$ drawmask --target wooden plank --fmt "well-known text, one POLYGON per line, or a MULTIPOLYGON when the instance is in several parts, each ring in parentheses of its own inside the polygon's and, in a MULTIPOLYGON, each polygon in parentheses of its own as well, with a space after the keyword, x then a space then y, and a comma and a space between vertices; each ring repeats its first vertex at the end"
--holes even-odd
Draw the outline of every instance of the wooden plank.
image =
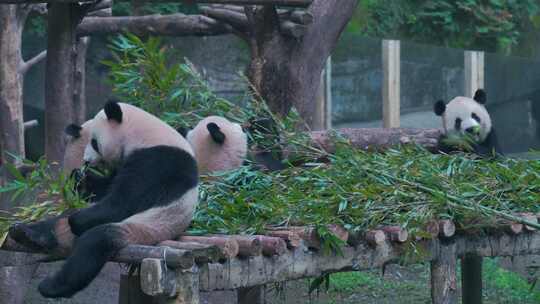
POLYGON ((456 264, 456 244, 454 241, 449 243, 441 244, 436 258, 431 263, 431 295, 433 304, 457 304, 458 300, 457 287, 456 264))
POLYGON ((400 125, 400 40, 382 40, 382 47, 383 71, 383 127, 386 128, 398 128, 400 125))
POLYGON ((464 86, 465 90, 464 94, 468 97, 473 97, 477 89, 484 88, 485 86, 484 80, 485 76, 484 63, 484 52, 474 51, 465 51, 464 56, 464 64, 465 80, 464 86))
MULTIPOLYGON (((247 5, 268 5, 291 6, 305 7, 311 4, 312 0, 188 0, 184 1, 180 0, 147 0, 146 3, 164 3, 168 2, 171 3, 186 2, 202 4, 210 3, 215 4, 247 5)), ((9 4, 40 3, 66 3, 89 2, 96 2, 93 0, 0 0, 0 4, 6 3, 9 4)), ((119 0, 122 1, 129 1, 127 0, 119 0)))

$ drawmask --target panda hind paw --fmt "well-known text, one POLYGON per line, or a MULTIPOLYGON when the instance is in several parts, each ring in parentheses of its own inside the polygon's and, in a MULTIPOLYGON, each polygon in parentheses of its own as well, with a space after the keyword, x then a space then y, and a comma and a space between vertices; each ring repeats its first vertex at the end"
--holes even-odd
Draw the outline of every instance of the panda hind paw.
POLYGON ((47 277, 43 280, 42 280, 38 287, 38 290, 41 295, 46 298, 70 298, 77 292, 69 289, 68 284, 63 284, 54 277, 47 277))
POLYGON ((49 250, 53 249, 58 245, 54 234, 50 231, 45 230, 40 232, 39 229, 33 229, 30 225, 24 224, 17 224, 9 228, 9 233, 10 237, 14 239, 18 243, 35 250, 49 250))

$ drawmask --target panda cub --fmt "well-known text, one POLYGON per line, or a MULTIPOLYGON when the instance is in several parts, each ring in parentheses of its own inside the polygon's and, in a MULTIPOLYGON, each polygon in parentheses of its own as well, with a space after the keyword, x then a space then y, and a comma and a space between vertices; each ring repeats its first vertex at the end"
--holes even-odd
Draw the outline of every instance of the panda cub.
POLYGON ((218 171, 231 170, 240 167, 246 159, 247 151, 247 136, 240 125, 232 122, 223 117, 217 116, 208 116, 200 121, 192 130, 184 133, 186 138, 191 145, 194 151, 200 175, 218 171))
MULTIPOLYGON (((484 105, 488 99, 484 90, 480 89, 475 92, 474 98, 462 97, 456 97, 446 104, 441 100, 437 101, 434 106, 434 111, 436 115, 442 117, 443 131, 444 132, 443 139, 452 134, 467 134, 474 140, 473 149, 475 154, 486 156, 495 154, 503 155, 498 142, 495 130, 492 125, 491 118, 484 105)), ((450 152, 456 149, 445 144, 440 139, 439 144, 439 150, 443 152, 450 152)))
MULTIPOLYGON (((57 273, 44 279, 39 285, 39 292, 46 298, 70 297, 87 286, 98 274, 106 262, 121 249, 130 244, 152 245, 164 240, 173 239, 186 229, 191 220, 198 201, 198 172, 194 154, 188 142, 175 130, 154 116, 132 105, 110 101, 95 117, 89 125, 89 142, 84 151, 84 161, 93 164, 103 162, 110 166, 116 167, 116 172, 104 197, 96 203, 88 207, 55 219, 55 223, 51 225, 51 220, 45 220, 44 226, 37 223, 12 227, 9 234, 30 230, 33 234, 19 234, 19 239, 29 235, 35 238, 25 241, 30 242, 35 240, 56 238, 58 244, 66 242, 65 234, 58 234, 58 231, 70 230, 75 238, 70 255, 57 273)), ((55 242, 46 244, 51 246, 55 242)))

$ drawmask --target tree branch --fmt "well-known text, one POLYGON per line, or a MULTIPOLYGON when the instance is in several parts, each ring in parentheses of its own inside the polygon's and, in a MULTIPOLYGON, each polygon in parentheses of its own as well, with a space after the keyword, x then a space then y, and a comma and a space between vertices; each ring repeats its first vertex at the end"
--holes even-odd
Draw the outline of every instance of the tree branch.
POLYGON ((231 28, 224 24, 215 20, 202 15, 185 15, 180 13, 169 15, 155 15, 128 17, 86 17, 78 27, 78 35, 85 36, 96 34, 107 34, 123 32, 130 32, 136 34, 143 34, 173 36, 191 36, 214 35, 226 34, 231 32, 231 28))
POLYGON ((24 75, 32 66, 38 63, 44 59, 45 57, 46 59, 47 52, 48 51, 44 50, 34 57, 30 59, 27 61, 23 62, 19 68, 19 72, 24 75))
POLYGON ((217 8, 206 6, 202 6, 199 8, 201 12, 207 16, 223 22, 227 23, 239 31, 244 32, 248 24, 248 20, 244 13, 223 8, 217 8))
MULTIPOLYGON (((247 5, 265 5, 272 4, 270 5, 289 6, 296 6, 303 7, 307 6, 311 4, 312 0, 185 0, 181 2, 188 2, 200 4, 209 3, 224 4, 247 5)), ((51 3, 64 3, 89 2, 93 2, 90 0, 82 0, 84 1, 76 0, 0 0, 0 3, 17 4, 21 4, 30 2, 35 3, 42 3, 46 2, 51 3)), ((170 0, 147 0, 146 2, 150 3, 171 2, 170 0)))

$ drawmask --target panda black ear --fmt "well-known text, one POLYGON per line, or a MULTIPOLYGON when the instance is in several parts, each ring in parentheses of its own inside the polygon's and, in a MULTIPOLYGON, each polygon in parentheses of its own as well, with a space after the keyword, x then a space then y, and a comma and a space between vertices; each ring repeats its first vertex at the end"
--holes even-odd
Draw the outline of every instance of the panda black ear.
POLYGON ((226 135, 220 130, 219 126, 215 123, 212 122, 207 124, 207 128, 212 138, 215 142, 219 144, 223 144, 226 138, 226 135))
POLYGON ((105 105, 104 110, 106 115, 108 119, 109 120, 113 120, 117 122, 117 123, 121 123, 123 114, 120 105, 115 101, 110 101, 105 105))
POLYGON ((82 129, 82 127, 75 124, 71 124, 67 126, 64 131, 66 134, 75 138, 80 138, 81 135, 80 132, 82 129))
POLYGON ((438 100, 434 105, 434 111, 437 116, 442 116, 446 109, 446 105, 443 100, 438 100))
POLYGON ((482 89, 478 89, 475 93, 474 97, 472 98, 476 101, 481 104, 485 104, 487 101, 487 96, 486 92, 482 89))

